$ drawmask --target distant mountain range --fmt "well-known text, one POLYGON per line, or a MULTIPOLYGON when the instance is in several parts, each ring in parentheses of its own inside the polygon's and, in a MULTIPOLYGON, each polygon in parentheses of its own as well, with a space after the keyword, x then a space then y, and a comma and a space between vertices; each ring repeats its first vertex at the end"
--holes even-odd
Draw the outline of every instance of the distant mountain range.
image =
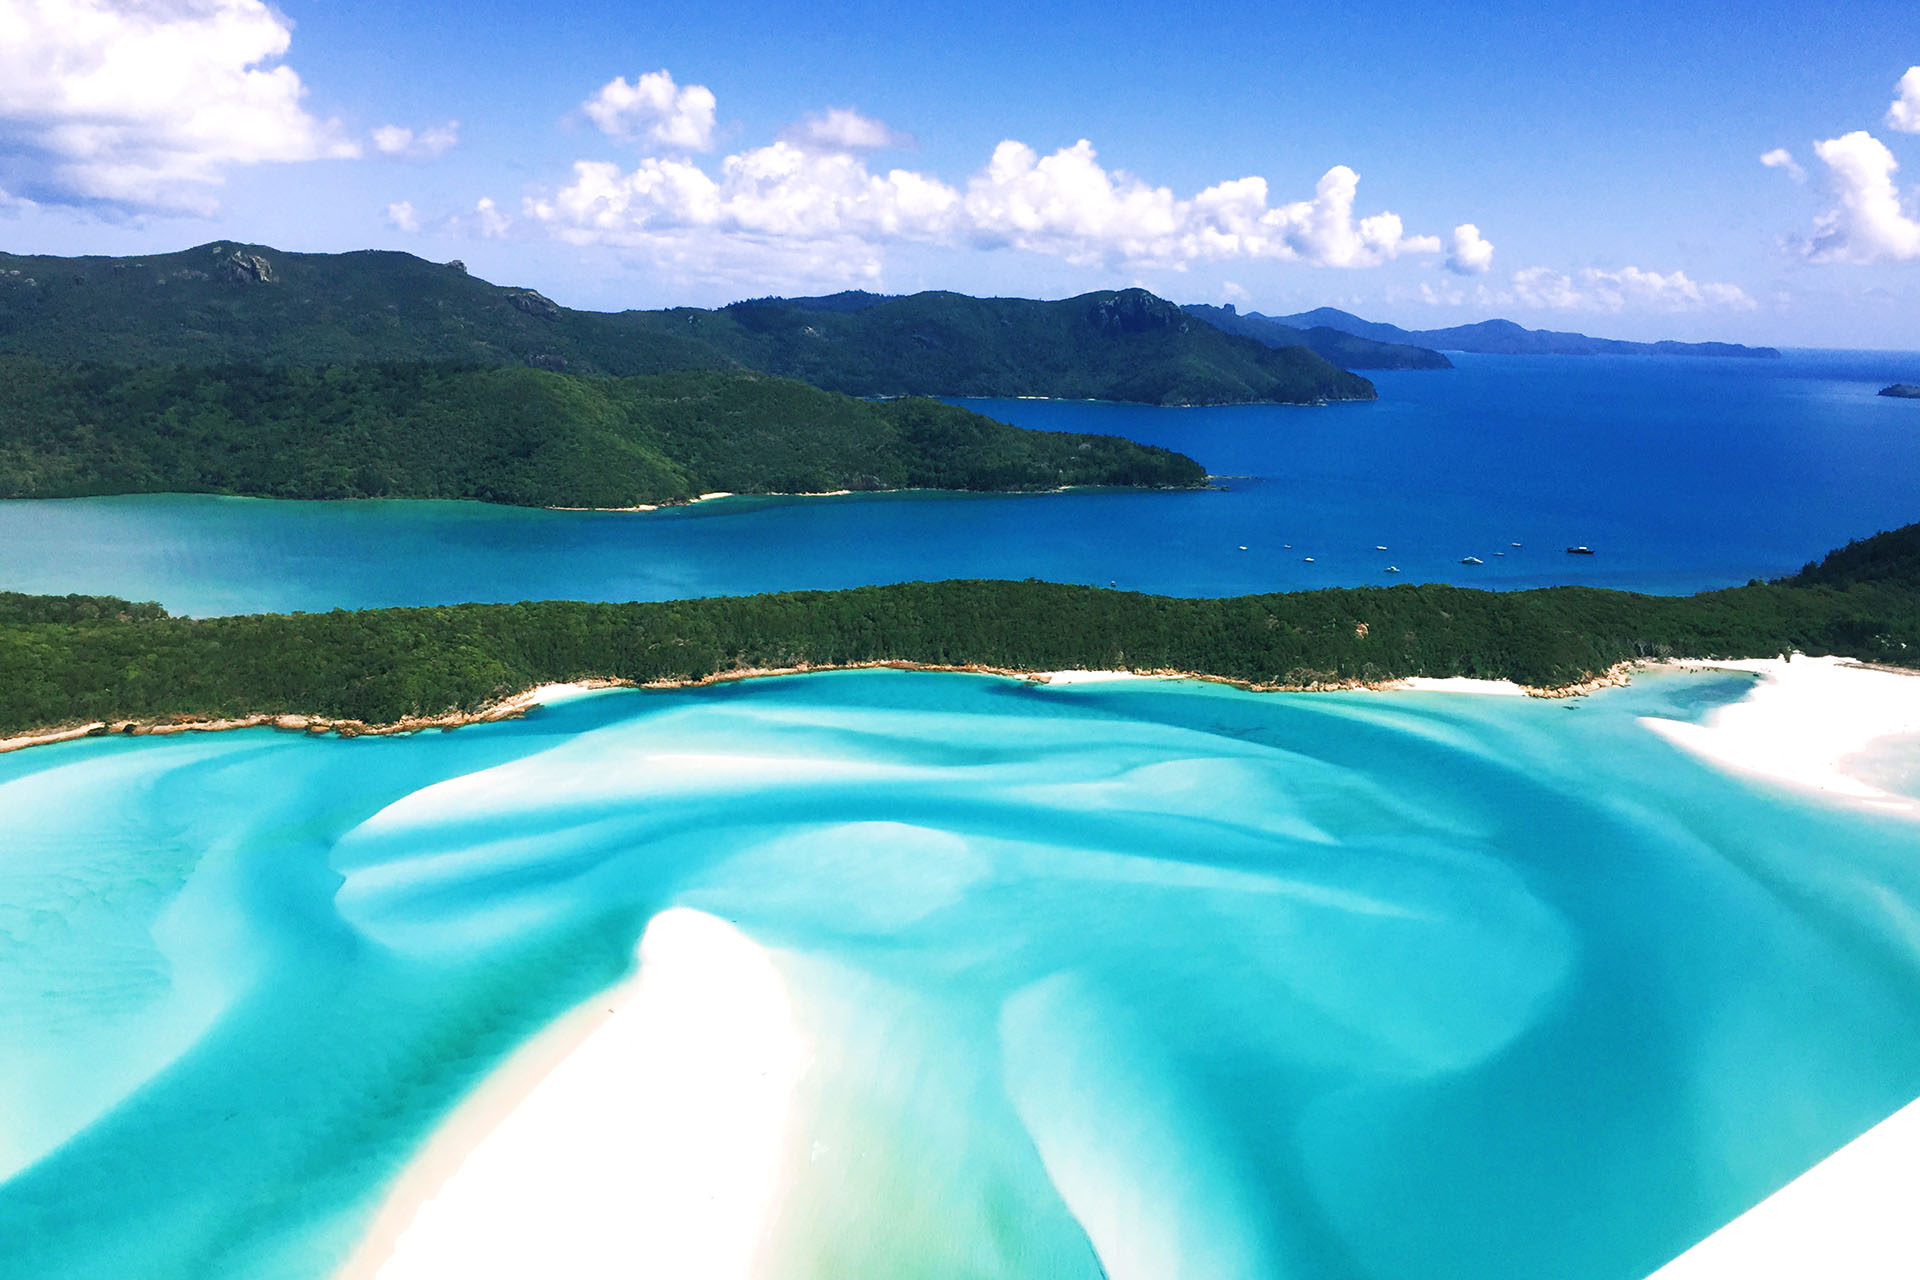
POLYGON ((1443 354, 1429 347, 1360 335, 1331 325, 1295 326, 1258 313, 1239 313, 1233 305, 1219 306, 1188 304, 1184 310, 1226 332, 1248 337, 1274 348, 1305 347, 1344 369, 1448 369, 1453 365, 1443 354))
POLYGON ((1372 384, 1299 345, 1280 348, 1217 329, 1144 290, 1103 291, 1060 301, 974 298, 945 292, 891 298, 846 293, 826 299, 765 299, 721 308, 605 313, 570 310, 530 289, 500 287, 470 276, 459 263, 437 264, 398 252, 304 254, 218 241, 175 254, 120 258, 0 255, 0 354, 136 365, 331 364, 435 361, 479 365, 526 365, 566 373, 626 376, 695 369, 751 369, 858 396, 1041 396, 1170 404, 1291 403, 1374 399, 1372 384))
POLYGON ((1320 308, 1308 312, 1276 318, 1255 315, 1243 317, 1296 328, 1322 327, 1383 343, 1399 343, 1439 350, 1491 354, 1545 354, 1570 355, 1620 354, 1779 358, 1778 349, 1717 342, 1688 343, 1672 341, 1645 343, 1592 337, 1585 334, 1528 329, 1509 320, 1496 319, 1442 329, 1411 331, 1386 323, 1372 322, 1334 308, 1320 308))

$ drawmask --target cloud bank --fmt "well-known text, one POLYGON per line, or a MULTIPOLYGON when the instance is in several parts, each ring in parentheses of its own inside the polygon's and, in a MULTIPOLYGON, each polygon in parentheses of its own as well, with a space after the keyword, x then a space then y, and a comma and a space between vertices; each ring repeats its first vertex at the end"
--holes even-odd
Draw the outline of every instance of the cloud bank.
MULTIPOLYGON (((1188 197, 1103 164, 1087 139, 1045 154, 1018 140, 1002 141, 980 169, 958 185, 914 169, 873 167, 871 153, 912 143, 907 136, 848 107, 806 117, 773 142, 702 164, 686 153, 704 149, 713 136, 714 95, 702 85, 678 86, 664 70, 630 85, 616 79, 582 108, 611 137, 659 142, 664 153, 645 155, 635 168, 599 159, 577 161, 568 184, 525 199, 521 216, 530 227, 567 242, 647 250, 684 264, 705 252, 714 259, 842 262, 848 275, 877 273, 879 253, 896 243, 1015 249, 1108 268, 1181 270, 1198 261, 1269 260, 1337 268, 1370 268, 1404 255, 1441 253, 1439 237, 1410 234, 1391 211, 1355 217, 1359 174, 1337 165, 1322 175, 1311 198, 1274 204, 1265 178, 1253 176, 1224 181, 1188 197)), ((1471 240, 1456 239, 1456 257, 1467 271, 1484 270, 1492 248, 1470 228, 1471 240)))
POLYGON ((1514 272, 1509 289, 1497 294, 1483 294, 1482 300, 1545 309, 1617 313, 1628 310, 1676 312, 1722 309, 1748 311, 1757 308, 1752 298, 1737 285, 1695 281, 1679 270, 1664 274, 1629 266, 1614 270, 1587 268, 1570 275, 1539 266, 1514 272))
POLYGON ((277 64, 291 42, 288 22, 260 0, 0 0, 0 164, 7 183, 37 201, 72 204, 103 203, 131 209, 205 213, 216 207, 212 193, 231 166, 357 155, 360 149, 335 124, 312 117, 302 104, 306 89, 293 69, 277 64))

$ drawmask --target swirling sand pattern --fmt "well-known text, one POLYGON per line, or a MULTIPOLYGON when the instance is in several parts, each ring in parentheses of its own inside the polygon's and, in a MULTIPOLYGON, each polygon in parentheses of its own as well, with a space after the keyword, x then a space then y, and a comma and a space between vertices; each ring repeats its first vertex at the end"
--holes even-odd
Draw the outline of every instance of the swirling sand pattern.
POLYGON ((1681 757, 1636 717, 1699 715, 1702 684, 1656 680, 1575 703, 1415 694, 1260 696, 1186 683, 1048 688, 989 678, 863 672, 583 699, 513 723, 396 740, 311 741, 254 730, 201 740, 79 743, 1 761, 0 1007, 16 1030, 0 1041, 0 1227, 10 1276, 319 1277, 340 1267, 410 1155, 492 1066, 563 1012, 623 979, 647 925, 675 907, 727 922, 772 965, 807 1053, 783 1105, 792 1131, 752 1270, 758 1276, 1458 1277, 1635 1280, 1920 1091, 1920 956, 1905 924, 1920 896, 1910 824, 1756 790, 1681 757))

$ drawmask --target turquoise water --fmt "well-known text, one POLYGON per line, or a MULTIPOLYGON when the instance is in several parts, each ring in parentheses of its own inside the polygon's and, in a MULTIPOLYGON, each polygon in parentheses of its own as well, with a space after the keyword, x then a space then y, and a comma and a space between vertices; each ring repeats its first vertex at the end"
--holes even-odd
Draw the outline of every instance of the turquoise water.
POLYGON ((624 973, 648 919, 675 905, 731 920, 780 962, 802 1026, 834 1033, 836 1088, 871 1105, 870 1145, 852 1169, 827 1159, 791 1190, 815 1227, 773 1274, 866 1278, 1035 1275, 1123 1275, 1138 1239, 1180 1239, 1196 1275, 1276 1277, 1634 1280, 1920 1092, 1920 878, 1911 822, 1817 805, 1700 767, 1636 722, 1642 714, 1695 719, 1748 687, 1744 677, 1666 676, 1569 703, 1431 694, 1252 695, 1201 684, 1046 687, 982 677, 862 672, 580 699, 511 723, 398 739, 318 740, 266 732, 73 743, 0 758, 0 1235, 7 1277, 316 1277, 338 1265, 404 1161, 447 1110, 517 1042, 624 973))
POLYGON ((292 503, 176 496, 0 503, 0 590, 117 593, 193 614, 549 598, 654 599, 958 577, 1042 578, 1180 595, 1221 595, 1335 585, 1433 580, 1510 589, 1566 582, 1680 593, 1787 573, 1845 540, 1920 518, 1920 406, 1875 395, 1889 380, 1920 377, 1920 355, 1797 351, 1778 361, 1619 357, 1461 357, 1452 372, 1377 374, 1382 400, 1361 405, 1173 410, 1085 403, 989 400, 974 407, 1024 426, 1121 434, 1189 452, 1222 479, 1219 492, 860 496, 828 499, 737 499, 658 513, 556 513, 447 502, 292 503), (1591 545, 1594 557, 1567 557, 1571 544, 1591 545))

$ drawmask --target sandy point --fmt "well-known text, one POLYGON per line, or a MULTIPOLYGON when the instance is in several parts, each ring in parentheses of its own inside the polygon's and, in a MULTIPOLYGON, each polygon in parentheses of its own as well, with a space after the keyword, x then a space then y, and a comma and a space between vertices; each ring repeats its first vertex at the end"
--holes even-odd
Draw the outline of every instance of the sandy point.
POLYGON ((742 1280, 751 1273, 778 1201, 796 1089, 811 1059, 774 956, 724 921, 687 908, 672 908, 653 918, 640 943, 637 976, 577 1008, 498 1069, 435 1135, 407 1170, 339 1280, 520 1280, 531 1275, 600 1280, 646 1275, 688 1280, 742 1280))
POLYGON ((1762 677, 1740 702, 1719 709, 1700 724, 1646 716, 1641 723, 1683 749, 1730 769, 1886 811, 1920 816, 1920 800, 1892 793, 1857 775, 1852 768, 1855 758, 1888 741, 1920 735, 1920 673, 1873 667, 1842 658, 1797 656, 1792 658, 1672 662, 1667 665, 1684 669, 1749 671, 1762 677))

